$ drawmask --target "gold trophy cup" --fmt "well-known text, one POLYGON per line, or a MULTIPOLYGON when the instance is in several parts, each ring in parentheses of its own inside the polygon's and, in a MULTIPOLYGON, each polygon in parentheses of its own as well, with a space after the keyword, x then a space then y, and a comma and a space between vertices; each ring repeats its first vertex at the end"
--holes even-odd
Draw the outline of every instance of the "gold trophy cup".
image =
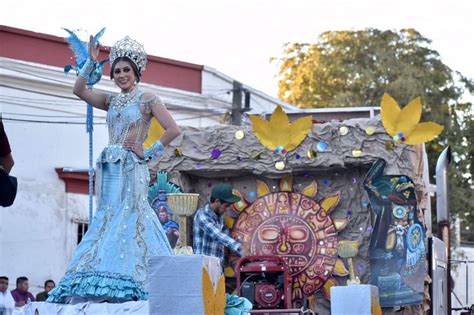
POLYGON ((338 242, 337 246, 337 250, 340 257, 344 259, 348 259, 350 278, 347 282, 347 285, 355 285, 360 284, 360 280, 355 274, 352 258, 356 256, 358 252, 359 244, 357 241, 343 240, 338 242))
POLYGON ((178 215, 179 217, 180 242, 182 247, 191 246, 190 237, 190 222, 191 217, 195 212, 197 210, 199 194, 187 193, 169 193, 167 196, 168 200, 167 201, 170 208, 173 213, 178 215))

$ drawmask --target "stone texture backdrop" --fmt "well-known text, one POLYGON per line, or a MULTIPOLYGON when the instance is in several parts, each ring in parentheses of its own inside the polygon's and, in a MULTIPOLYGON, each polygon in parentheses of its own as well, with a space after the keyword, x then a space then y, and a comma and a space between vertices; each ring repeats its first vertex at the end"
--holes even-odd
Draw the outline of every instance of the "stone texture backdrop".
MULTIPOLYGON (((416 185, 420 221, 424 222, 423 214, 428 202, 428 191, 425 185, 427 174, 423 174, 424 167, 423 160, 424 149, 422 145, 414 146, 396 145, 391 149, 386 148, 391 138, 385 131, 378 116, 372 119, 353 119, 340 122, 334 121, 322 124, 314 124, 306 139, 294 150, 283 155, 278 155, 263 146, 256 137, 251 126, 217 126, 204 129, 184 128, 181 136, 174 140, 160 159, 151 163, 151 173, 161 170, 169 172, 170 181, 180 185, 185 192, 200 193, 200 206, 208 201, 210 192, 214 184, 224 181, 230 182, 250 202, 256 199, 256 179, 261 180, 267 183, 272 191, 278 191, 278 181, 283 175, 292 174, 294 191, 300 191, 314 179, 318 185, 317 200, 337 191, 341 191, 341 201, 330 217, 337 218, 349 217, 350 223, 339 235, 341 239, 358 240, 361 244, 359 254, 354 260, 354 265, 362 283, 367 283, 370 271, 368 257, 371 227, 371 212, 367 194, 363 187, 364 177, 374 161, 381 158, 388 162, 384 174, 405 175, 413 179, 416 185), (320 152, 315 148, 319 141, 327 143, 327 150, 320 152), (245 137, 241 140, 235 139, 235 133, 240 130, 244 131, 245 137), (282 171, 275 169, 275 162, 285 162, 285 167, 282 171), (314 150, 317 155, 311 159, 307 157, 308 150, 314 150), (341 136, 340 129, 343 125, 348 128, 347 134, 341 136), (216 158, 210 154, 215 149, 220 150, 220 156, 216 158), (373 127, 376 131, 369 136, 366 132, 367 127, 373 127), (358 157, 353 156, 353 150, 361 150, 362 155, 358 157)), ((317 294, 317 311, 321 314, 329 314, 329 303, 321 296, 317 294)), ((405 312, 421 312, 421 307, 413 307, 405 312)), ((339 284, 345 284, 346 279, 338 278, 339 284)))

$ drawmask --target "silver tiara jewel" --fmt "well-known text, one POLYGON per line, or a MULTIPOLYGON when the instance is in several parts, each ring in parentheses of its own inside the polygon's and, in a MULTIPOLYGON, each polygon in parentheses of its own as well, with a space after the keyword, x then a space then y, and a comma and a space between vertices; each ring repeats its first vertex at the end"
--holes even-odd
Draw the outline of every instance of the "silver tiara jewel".
POLYGON ((145 70, 147 62, 147 57, 143 45, 134 40, 127 36, 122 39, 116 42, 111 48, 109 58, 110 64, 112 65, 114 61, 118 58, 123 57, 127 57, 131 59, 135 64, 138 68, 140 72, 141 71, 145 70))

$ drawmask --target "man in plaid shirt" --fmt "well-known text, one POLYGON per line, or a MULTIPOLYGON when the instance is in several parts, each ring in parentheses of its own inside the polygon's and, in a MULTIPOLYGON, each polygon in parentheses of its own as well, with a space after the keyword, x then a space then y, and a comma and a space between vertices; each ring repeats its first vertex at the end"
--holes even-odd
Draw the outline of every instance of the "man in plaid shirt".
POLYGON ((239 197, 233 195, 231 184, 218 184, 211 190, 211 195, 210 202, 196 212, 193 223, 193 245, 194 253, 204 255, 217 257, 224 260, 224 246, 241 256, 243 255, 243 250, 240 243, 230 237, 224 229, 224 225, 223 214, 230 208, 233 203, 240 201, 239 197))

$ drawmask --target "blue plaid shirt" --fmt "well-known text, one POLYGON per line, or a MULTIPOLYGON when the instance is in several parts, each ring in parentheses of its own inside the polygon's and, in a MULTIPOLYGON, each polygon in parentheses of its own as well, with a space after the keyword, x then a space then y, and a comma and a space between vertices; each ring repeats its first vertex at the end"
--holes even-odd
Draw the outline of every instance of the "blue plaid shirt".
POLYGON ((224 247, 227 247, 241 256, 241 244, 228 235, 227 231, 224 231, 224 225, 223 216, 219 216, 211 209, 209 204, 205 204, 204 208, 200 208, 194 216, 193 227, 193 245, 194 253, 204 255, 217 257, 223 260, 224 258, 224 247))

